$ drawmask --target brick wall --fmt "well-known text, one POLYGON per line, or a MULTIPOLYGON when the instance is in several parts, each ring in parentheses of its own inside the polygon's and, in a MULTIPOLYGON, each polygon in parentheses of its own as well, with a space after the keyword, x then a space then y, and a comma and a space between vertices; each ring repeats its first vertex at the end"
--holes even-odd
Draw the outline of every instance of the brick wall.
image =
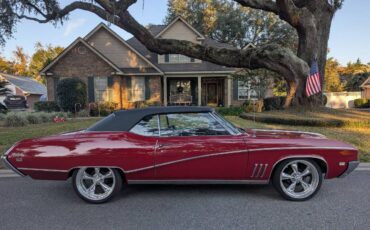
POLYGON ((54 75, 46 77, 47 81, 48 100, 55 101, 54 94, 54 82, 53 78, 59 78, 61 79, 71 77, 76 77, 81 79, 87 86, 87 80, 89 76, 111 76, 111 74, 114 70, 113 68, 98 56, 83 44, 79 43, 73 48, 53 66, 48 70, 54 75))

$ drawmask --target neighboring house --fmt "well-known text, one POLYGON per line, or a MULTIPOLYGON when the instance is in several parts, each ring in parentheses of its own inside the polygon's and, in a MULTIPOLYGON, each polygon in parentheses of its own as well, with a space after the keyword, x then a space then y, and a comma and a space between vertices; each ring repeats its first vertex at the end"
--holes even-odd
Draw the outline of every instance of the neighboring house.
MULTIPOLYGON (((35 108, 34 107, 34 103, 38 101, 39 101, 41 96, 46 95, 47 91, 46 87, 32 78, 31 77, 21 76, 12 75, 8 74, 0 73, 0 79, 4 79, 9 82, 9 85, 5 86, 11 90, 10 94, 23 96, 25 97, 30 108, 31 109, 35 108)), ((4 96, 0 96, 0 103, 1 101, 2 103, 5 98, 4 96)))
POLYGON ((361 88, 362 98, 370 99, 370 77, 359 87, 361 88))
MULTIPOLYGON (((148 51, 135 37, 126 41, 105 25, 101 23, 83 38, 78 38, 47 66, 41 71, 42 75, 46 76, 48 100, 55 100, 56 94, 56 85, 61 78, 76 77, 86 83, 88 90, 88 102, 102 102, 107 101, 117 103, 118 108, 132 108, 136 102, 143 101, 150 103, 159 103, 165 105, 187 104, 192 105, 220 105, 227 106, 240 104, 254 94, 249 92, 248 86, 232 79, 231 75, 237 70, 177 54, 159 55, 148 51)), ((179 16, 168 25, 156 25, 149 27, 149 31, 156 37, 161 38, 180 39, 202 44, 220 47, 230 47, 229 45, 220 43, 205 37, 197 31, 179 16)))

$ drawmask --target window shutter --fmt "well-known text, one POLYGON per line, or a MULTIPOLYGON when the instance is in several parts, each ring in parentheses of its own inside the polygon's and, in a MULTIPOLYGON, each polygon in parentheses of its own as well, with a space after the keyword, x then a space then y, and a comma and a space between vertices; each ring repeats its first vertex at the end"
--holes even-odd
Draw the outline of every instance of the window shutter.
POLYGON ((127 101, 131 101, 132 96, 131 85, 131 77, 126 77, 126 83, 127 97, 127 101))
POLYGON ((165 54, 165 63, 168 63, 169 61, 169 54, 165 54))
POLYGON ((233 80, 233 98, 234 100, 238 100, 238 80, 239 79, 235 78, 233 80))
POLYGON ((114 81, 112 76, 109 76, 107 79, 107 85, 110 90, 113 86, 114 82, 114 81))
POLYGON ((151 77, 147 76, 145 78, 145 100, 150 100, 151 93, 150 90, 150 78, 151 77))
POLYGON ((54 101, 57 101, 57 86, 59 82, 59 77, 55 77, 54 79, 53 77, 54 91, 54 101))
POLYGON ((94 77, 88 77, 88 101, 89 103, 94 102, 95 102, 94 85, 94 77))

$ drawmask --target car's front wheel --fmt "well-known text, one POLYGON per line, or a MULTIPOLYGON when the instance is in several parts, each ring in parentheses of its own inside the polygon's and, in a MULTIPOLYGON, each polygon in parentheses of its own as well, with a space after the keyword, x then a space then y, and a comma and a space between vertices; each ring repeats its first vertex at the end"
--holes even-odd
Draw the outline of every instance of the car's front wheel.
POLYGON ((73 172, 72 181, 74 189, 80 198, 90 203, 103 203, 107 201, 112 198, 115 194, 121 190, 122 186, 122 178, 117 169, 108 168, 92 167, 86 167, 77 169, 73 172))
POLYGON ((286 160, 279 164, 274 172, 272 182, 277 191, 286 199, 294 201, 302 201, 307 200, 311 198, 317 193, 321 186, 323 178, 321 169, 315 161, 308 159, 290 159, 286 160))

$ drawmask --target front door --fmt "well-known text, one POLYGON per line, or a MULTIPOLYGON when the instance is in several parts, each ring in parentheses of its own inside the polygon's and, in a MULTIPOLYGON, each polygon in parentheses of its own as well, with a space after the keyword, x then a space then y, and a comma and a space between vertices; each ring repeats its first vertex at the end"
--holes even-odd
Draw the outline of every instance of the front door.
POLYGON ((209 83, 211 84, 207 84, 207 104, 213 104, 218 105, 218 91, 217 87, 218 88, 216 83, 209 83))
POLYGON ((247 154, 246 145, 242 136, 238 135, 232 135, 208 113, 185 113, 181 114, 172 114, 160 115, 160 136, 157 143, 155 154, 155 178, 158 180, 190 180, 194 179, 211 180, 238 180, 245 179, 247 170, 247 154))

